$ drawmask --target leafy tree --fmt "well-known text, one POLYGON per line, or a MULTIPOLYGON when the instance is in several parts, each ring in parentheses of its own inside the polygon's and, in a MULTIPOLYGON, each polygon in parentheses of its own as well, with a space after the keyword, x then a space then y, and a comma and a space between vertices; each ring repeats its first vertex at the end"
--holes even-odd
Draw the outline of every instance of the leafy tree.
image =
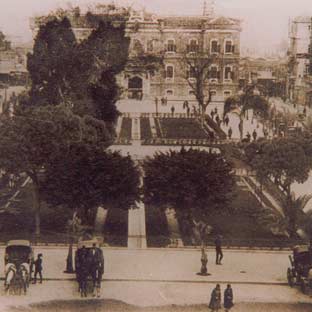
POLYGON ((100 21, 97 27, 85 40, 78 44, 73 33, 69 20, 65 17, 61 19, 59 18, 49 19, 47 23, 42 25, 35 40, 34 53, 28 57, 28 67, 32 84, 29 103, 36 105, 54 105, 65 103, 72 108, 74 112, 81 116, 89 115, 105 121, 112 132, 118 115, 115 104, 119 96, 119 88, 116 81, 115 76, 123 70, 128 58, 128 49, 130 39, 125 36, 125 21, 117 25, 112 23, 108 15, 106 20, 100 21))
POLYGON ((128 51, 130 39, 125 36, 125 25, 123 24, 117 27, 111 23, 100 22, 98 28, 93 31, 89 37, 80 44, 72 60, 75 69, 72 73, 72 98, 75 105, 75 111, 81 114, 91 113, 94 116, 112 124, 116 121, 118 114, 115 104, 119 96, 119 88, 115 76, 123 70, 128 60, 128 51))
POLYGON ((54 162, 46 166, 45 177, 41 185, 41 190, 44 198, 52 205, 56 206, 61 205, 73 210, 77 209, 84 216, 88 215, 90 209, 99 207, 129 209, 139 197, 139 172, 130 157, 122 157, 118 152, 105 152, 94 145, 90 145, 72 144, 66 157, 59 156, 54 162))
POLYGON ((14 117, 3 120, 0 129, 0 168, 6 172, 14 174, 26 173, 31 179, 33 184, 34 204, 36 227, 36 234, 40 235, 40 206, 41 200, 39 191, 41 182, 40 178, 44 172, 45 167, 53 163, 61 155, 65 158, 69 156, 71 144, 94 145, 104 148, 111 144, 112 140, 111 136, 104 123, 89 116, 81 117, 74 115, 68 107, 60 106, 45 106, 34 109, 18 110, 14 117))
POLYGON ((207 222, 209 213, 213 209, 225 209, 232 191, 234 183, 231 164, 227 162, 223 156, 193 149, 188 150, 182 149, 180 152, 172 151, 165 153, 158 153, 152 158, 148 158, 144 163, 143 168, 145 172, 144 183, 144 189, 145 201, 153 204, 165 209, 169 206, 174 207, 178 216, 188 220, 192 225, 194 220, 207 222))
POLYGON ((256 172, 256 174, 261 184, 267 179, 271 179, 284 190, 284 200, 281 198, 281 206, 287 219, 286 223, 290 234, 294 236, 297 222, 297 213, 301 208, 305 206, 305 199, 309 197, 302 197, 294 201, 291 190, 291 186, 294 182, 303 183, 308 179, 312 164, 311 159, 310 148, 304 144, 305 140, 296 140, 292 138, 284 138, 280 139, 276 139, 271 142, 264 141, 250 144, 249 146, 245 148, 245 153, 247 161, 256 172))
POLYGON ((28 55, 27 69, 28 69, 30 78, 32 82, 30 93, 31 100, 29 104, 37 106, 48 105, 56 105, 65 102, 65 96, 67 92, 69 81, 69 74, 73 71, 71 59, 77 43, 69 21, 66 17, 61 20, 55 18, 49 21, 40 28, 34 43, 33 53, 28 55))
POLYGON ((263 96, 256 94, 254 94, 254 90, 255 86, 248 86, 245 90, 243 94, 235 97, 230 97, 226 99, 224 106, 224 115, 230 112, 234 112, 237 113, 240 119, 239 127, 240 133, 240 139, 243 140, 243 123, 246 111, 252 109, 256 115, 260 115, 263 119, 268 118, 269 114, 269 104, 267 100, 263 96))

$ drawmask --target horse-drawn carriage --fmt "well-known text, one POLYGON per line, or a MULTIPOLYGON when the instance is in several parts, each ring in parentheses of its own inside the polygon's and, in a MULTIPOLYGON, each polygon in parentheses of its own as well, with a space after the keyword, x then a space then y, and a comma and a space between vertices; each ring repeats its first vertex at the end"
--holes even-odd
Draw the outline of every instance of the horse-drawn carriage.
POLYGON ((14 294, 20 295, 23 291, 25 295, 29 286, 31 274, 31 268, 33 264, 34 258, 33 250, 29 241, 25 240, 12 240, 7 242, 5 253, 4 261, 5 265, 5 291, 14 294))
POLYGON ((288 284, 292 287, 296 285, 299 285, 303 293, 306 293, 308 289, 312 289, 312 251, 311 247, 307 246, 296 246, 293 250, 293 255, 289 257, 291 265, 287 270, 287 276, 288 284))
POLYGON ((104 259, 102 250, 99 248, 99 244, 97 240, 87 240, 78 242, 77 250, 75 254, 75 262, 76 276, 79 287, 79 291, 82 297, 87 297, 88 293, 98 297, 100 296, 100 291, 102 276, 104 272, 104 259))

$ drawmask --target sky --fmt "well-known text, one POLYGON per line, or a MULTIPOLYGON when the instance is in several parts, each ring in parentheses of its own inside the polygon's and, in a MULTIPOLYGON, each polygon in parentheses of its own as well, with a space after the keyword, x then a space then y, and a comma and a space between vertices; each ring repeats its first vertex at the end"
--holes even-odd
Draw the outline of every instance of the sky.
MULTIPOLYGON (((255 50, 264 51, 269 51, 274 49, 283 42, 286 43, 288 32, 288 18, 300 15, 312 15, 312 0, 215 0, 216 4, 216 11, 218 15, 224 15, 239 18, 243 20, 241 38, 242 46, 255 50)), ((0 30, 10 36, 11 40, 27 42, 32 39, 29 23, 29 18, 35 15, 43 14, 59 7, 65 7, 69 2, 75 5, 81 5, 86 7, 88 3, 104 3, 108 1, 103 0, 14 0, 0 0, 0 30)), ((204 0, 114 0, 118 3, 135 3, 144 7, 149 11, 160 14, 191 15, 197 15, 202 14, 204 0)))

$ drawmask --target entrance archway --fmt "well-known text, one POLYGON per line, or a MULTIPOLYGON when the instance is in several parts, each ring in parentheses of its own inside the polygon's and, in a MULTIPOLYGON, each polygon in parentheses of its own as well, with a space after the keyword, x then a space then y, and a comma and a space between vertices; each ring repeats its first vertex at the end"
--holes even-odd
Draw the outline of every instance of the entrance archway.
POLYGON ((143 96, 143 82, 142 78, 141 78, 137 76, 130 78, 128 82, 128 98, 132 99, 141 100, 142 100, 143 96))

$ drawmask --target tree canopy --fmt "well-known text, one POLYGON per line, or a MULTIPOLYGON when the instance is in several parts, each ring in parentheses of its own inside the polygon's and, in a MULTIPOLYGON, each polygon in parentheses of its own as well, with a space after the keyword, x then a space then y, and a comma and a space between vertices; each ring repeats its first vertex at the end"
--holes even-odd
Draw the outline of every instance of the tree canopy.
POLYGON ((40 196, 39 192, 40 182, 40 176, 46 167, 53 163, 60 157, 66 158, 74 156, 70 154, 72 144, 78 144, 88 146, 95 145, 103 150, 112 143, 112 138, 104 122, 98 120, 89 116, 81 117, 73 114, 71 110, 63 105, 56 106, 47 106, 18 110, 14 116, 3 120, 0 126, 0 168, 6 172, 14 174, 26 173, 31 179, 33 183, 34 193, 34 209, 36 213, 36 217, 37 235, 39 231, 40 222, 39 218, 40 208, 40 196))
POLYGON ((33 53, 28 55, 27 67, 32 83, 30 93, 31 100, 30 104, 35 106, 50 105, 57 105, 65 101, 64 97, 67 93, 69 81, 69 76, 73 69, 71 61, 72 55, 76 47, 77 43, 69 21, 66 17, 61 20, 55 19, 48 21, 45 25, 41 26, 35 39, 33 53))
POLYGON ((306 181, 309 175, 311 168, 311 157, 309 154, 310 150, 306 147, 303 147, 303 141, 285 138, 274 139, 272 142, 263 141, 261 142, 252 143, 246 147, 245 152, 248 162, 256 172, 259 179, 262 180, 266 178, 273 178, 284 190, 289 198, 291 194, 290 186, 295 182, 302 183, 306 181))
POLYGON ((57 160, 45 167, 45 177, 41 184, 41 192, 44 199, 49 203, 55 206, 61 205, 70 209, 78 209, 83 215, 90 209, 99 207, 129 209, 139 197, 139 172, 130 157, 122 157, 118 152, 104 152, 96 146, 88 146, 77 144, 73 144, 70 148, 68 157, 59 156, 57 160))
POLYGON ((145 172, 144 183, 144 187, 145 201, 158 205, 164 208, 170 206, 176 209, 176 211, 182 215, 188 215, 197 220, 205 220, 210 209, 222 209, 226 206, 233 188, 234 181, 231 164, 227 162, 223 156, 193 149, 188 150, 182 149, 180 152, 172 151, 165 153, 158 153, 152 158, 148 158, 144 163, 143 167, 145 172))
POLYGON ((129 38, 125 37, 125 24, 116 25, 109 21, 109 17, 104 21, 100 21, 97 26, 87 38, 80 43, 76 41, 69 19, 65 17, 61 19, 57 18, 50 20, 41 26, 35 41, 33 54, 28 55, 28 68, 32 82, 29 104, 37 106, 44 105, 57 105, 64 102, 71 107, 74 112, 82 116, 87 114, 105 121, 112 128, 118 116, 118 112, 115 105, 119 95, 119 89, 115 77, 118 73, 122 71, 128 59, 129 38))

